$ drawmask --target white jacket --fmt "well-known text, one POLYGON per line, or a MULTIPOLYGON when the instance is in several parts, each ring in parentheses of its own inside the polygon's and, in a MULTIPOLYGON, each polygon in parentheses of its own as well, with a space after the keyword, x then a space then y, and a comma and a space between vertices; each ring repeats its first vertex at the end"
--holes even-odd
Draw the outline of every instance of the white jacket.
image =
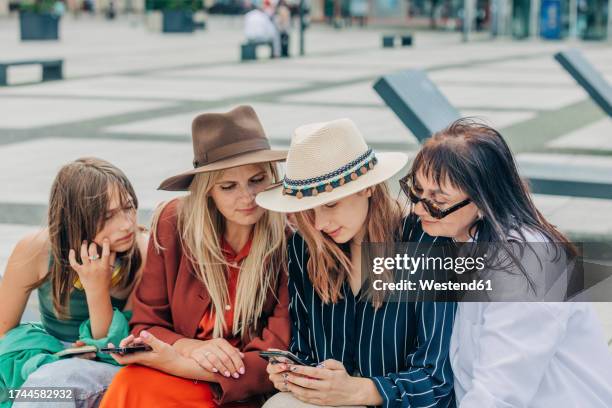
POLYGON ((472 303, 465 302, 459 304, 450 344, 450 360, 454 374, 457 403, 458 408, 612 408, 612 355, 606 343, 599 319, 591 305, 587 303, 519 302, 508 302, 472 303))

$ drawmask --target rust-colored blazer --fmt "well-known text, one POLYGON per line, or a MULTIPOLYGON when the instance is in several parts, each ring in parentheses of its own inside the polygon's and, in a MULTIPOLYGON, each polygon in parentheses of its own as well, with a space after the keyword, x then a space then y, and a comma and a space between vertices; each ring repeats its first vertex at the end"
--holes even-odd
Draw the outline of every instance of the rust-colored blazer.
MULTIPOLYGON (((161 340, 171 344, 182 338, 195 338, 200 320, 211 305, 211 299, 205 287, 197 278, 192 264, 183 252, 177 227, 177 209, 181 202, 177 199, 167 204, 160 216, 157 229, 157 239, 163 250, 158 252, 154 246, 153 238, 149 239, 148 254, 141 282, 136 290, 131 321, 132 333, 137 335, 145 328, 161 340)), ((244 361, 246 373, 238 379, 230 378, 217 374, 219 387, 211 387, 216 391, 218 404, 223 404, 274 391, 273 385, 269 380, 266 371, 267 362, 258 355, 258 351, 270 348, 287 350, 291 333, 288 307, 289 301, 286 273, 282 272, 277 280, 277 286, 275 291, 270 290, 258 327, 264 327, 258 335, 251 335, 240 347, 245 356, 244 361)))

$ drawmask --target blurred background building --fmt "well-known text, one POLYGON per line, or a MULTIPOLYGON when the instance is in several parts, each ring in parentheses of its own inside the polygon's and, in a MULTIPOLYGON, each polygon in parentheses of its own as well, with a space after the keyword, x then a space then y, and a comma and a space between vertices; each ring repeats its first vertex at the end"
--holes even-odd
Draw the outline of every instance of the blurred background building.
MULTIPOLYGON (((488 32, 495 36, 511 36, 518 39, 541 36, 550 39, 575 38, 590 40, 612 39, 612 0, 287 0, 294 15, 298 13, 301 1, 312 22, 327 22, 339 28, 353 24, 398 25, 439 30, 462 30, 472 32, 488 32), (470 23, 464 26, 464 15, 470 23)), ((212 14, 241 14, 253 6, 259 6, 268 0, 59 0, 69 13, 107 13, 110 9, 114 13, 149 13, 166 8, 190 7, 207 11, 212 14)), ((47 2, 56 0, 0 0, 0 16, 16 12, 25 4, 36 2, 47 2)))

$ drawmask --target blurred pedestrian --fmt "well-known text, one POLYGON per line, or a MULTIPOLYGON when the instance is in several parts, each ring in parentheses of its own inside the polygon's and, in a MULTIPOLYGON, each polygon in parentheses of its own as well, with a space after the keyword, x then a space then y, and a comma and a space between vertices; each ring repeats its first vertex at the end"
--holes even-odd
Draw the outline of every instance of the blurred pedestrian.
POLYGON ((55 2, 53 6, 53 14, 58 17, 62 17, 64 15, 66 8, 64 1, 60 0, 59 0, 55 2))
POLYGON ((91 14, 94 14, 94 4, 93 0, 84 0, 82 5, 83 11, 88 12, 91 14))
POLYGON ((245 14, 244 21, 244 33, 248 42, 271 42, 273 51, 272 53, 274 57, 278 57, 280 54, 280 36, 275 24, 274 24, 272 16, 268 14, 258 7, 245 14))
POLYGON ((116 15, 116 11, 115 4, 113 0, 110 0, 106 12, 106 18, 110 20, 114 19, 116 15))
POLYGON ((363 27, 367 24, 368 4, 368 0, 350 0, 350 13, 351 19, 358 19, 359 25, 363 27))
POLYGON ((290 38, 289 34, 291 27, 291 13, 286 1, 287 0, 280 0, 276 7, 274 22, 277 30, 279 34, 280 42, 280 57, 289 57, 289 50, 290 38))

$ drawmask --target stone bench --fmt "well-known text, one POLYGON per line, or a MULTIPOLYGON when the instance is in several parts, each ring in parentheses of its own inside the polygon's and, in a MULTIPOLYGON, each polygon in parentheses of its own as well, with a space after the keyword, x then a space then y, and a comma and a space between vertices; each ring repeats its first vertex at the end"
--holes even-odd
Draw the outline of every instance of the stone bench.
MULTIPOLYGON (((456 120, 461 118, 461 114, 448 100, 422 70, 410 69, 382 76, 376 82, 373 87, 386 104, 422 144, 434 133, 443 129, 456 120)), ((537 164, 530 166, 521 165, 521 174, 528 178, 534 193, 604 199, 612 199, 612 173, 607 159, 603 158, 602 171, 594 170, 591 166, 579 173, 575 170, 571 171, 567 170, 568 160, 563 160, 562 165, 545 163, 546 158, 551 156, 538 157, 537 164), (576 175, 583 174, 582 178, 576 175)), ((590 159, 592 164, 597 160, 590 159)))
POLYGON ((37 65, 42 65, 42 82, 48 81, 59 80, 63 79, 63 59, 57 59, 55 60, 21 60, 6 62, 0 61, 0 86, 8 86, 8 68, 12 66, 37 65))
POLYGON ((412 46, 413 42, 413 38, 411 33, 387 33, 382 36, 382 48, 394 48, 395 46, 396 39, 399 38, 401 46, 404 47, 408 46, 412 46))
POLYGON ((273 43, 272 41, 247 41, 241 45, 241 61, 257 60, 257 47, 262 46, 269 46, 270 50, 270 58, 274 58, 274 54, 273 43))
POLYGON ((610 117, 612 117, 612 87, 599 71, 587 60, 584 57, 580 51, 576 49, 569 50, 557 53, 554 57, 560 64, 576 81, 589 95, 596 104, 610 117))

